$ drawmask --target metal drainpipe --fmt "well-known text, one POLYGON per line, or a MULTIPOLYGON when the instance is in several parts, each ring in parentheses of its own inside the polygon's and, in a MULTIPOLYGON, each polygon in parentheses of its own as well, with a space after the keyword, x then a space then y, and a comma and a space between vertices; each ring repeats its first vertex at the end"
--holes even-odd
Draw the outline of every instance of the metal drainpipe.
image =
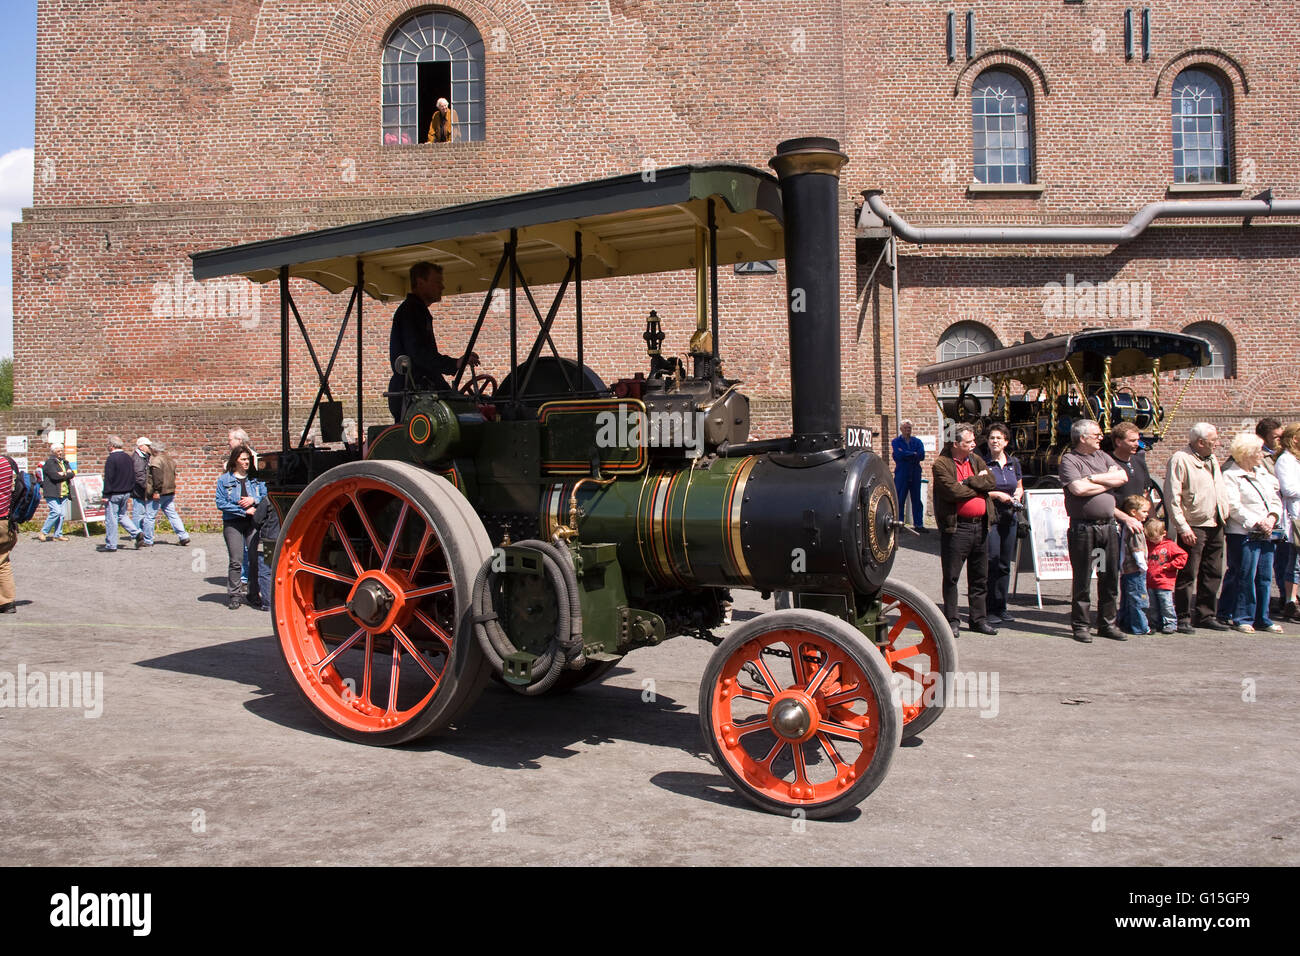
POLYGON ((1146 204, 1123 226, 1101 227, 1059 226, 1046 227, 1024 226, 993 227, 983 226, 944 226, 922 227, 913 226, 896 213, 883 199, 883 189, 864 190, 863 218, 870 211, 890 229, 895 237, 917 244, 1123 244, 1139 236, 1157 218, 1255 218, 1285 216, 1300 216, 1300 200, 1274 200, 1270 198, 1243 200, 1166 200, 1146 204))
POLYGON ((900 432, 902 419, 901 400, 902 378, 899 335, 899 317, 898 312, 899 278, 898 274, 899 264, 897 252, 897 237, 890 235, 891 300, 895 397, 895 416, 894 431, 900 432))

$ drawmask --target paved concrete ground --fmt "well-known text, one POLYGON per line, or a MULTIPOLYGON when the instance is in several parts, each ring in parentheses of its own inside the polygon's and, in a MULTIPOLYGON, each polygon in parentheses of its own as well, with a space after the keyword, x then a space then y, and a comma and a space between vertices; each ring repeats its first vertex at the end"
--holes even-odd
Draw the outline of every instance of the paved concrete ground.
MULTIPOLYGON (((685 637, 631 654, 604 683, 553 701, 531 701, 492 687, 453 733, 403 748, 382 750, 346 742, 327 733, 306 710, 286 677, 267 615, 223 606, 224 547, 217 535, 199 535, 193 551, 172 545, 103 556, 85 538, 62 544, 21 541, 14 555, 20 613, 0 618, 0 672, 102 671, 104 711, 96 720, 70 709, 0 708, 0 864, 394 864, 401 863, 730 864, 1297 864, 1300 628, 1280 637, 1208 634, 1077 644, 1068 638, 1064 584, 1050 585, 1045 611, 1024 610, 1024 625, 993 637, 961 636, 961 669, 999 675, 998 714, 984 719, 976 709, 951 710, 915 744, 899 750, 886 782, 854 812, 834 821, 797 822, 751 809, 704 755, 697 714, 698 679, 713 648, 685 637)), ((938 597, 937 534, 907 541, 895 571, 938 597)), ((747 594, 738 608, 758 609, 762 603, 747 594)))

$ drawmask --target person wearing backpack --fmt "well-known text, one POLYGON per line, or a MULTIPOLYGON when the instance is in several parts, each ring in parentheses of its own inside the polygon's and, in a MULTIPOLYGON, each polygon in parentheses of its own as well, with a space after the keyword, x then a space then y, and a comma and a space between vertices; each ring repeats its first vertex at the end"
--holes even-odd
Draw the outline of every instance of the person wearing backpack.
POLYGON ((152 497, 147 506, 149 510, 150 520, 156 524, 156 516, 161 511, 172 529, 178 536, 178 545, 183 546, 189 545, 190 539, 174 504, 176 485, 177 465, 162 445, 155 447, 149 461, 149 466, 152 489, 152 497))
POLYGON ((135 484, 134 470, 131 458, 123 449, 123 440, 118 436, 111 434, 108 438, 109 453, 105 461, 103 477, 103 498, 105 505, 106 544, 97 547, 97 551, 114 554, 118 549, 118 522, 135 541, 138 549, 144 541, 144 534, 125 511, 126 504, 135 484))
POLYGON ((0 519, 0 613, 16 613, 16 595, 10 555, 16 543, 18 531, 16 526, 11 520, 11 499, 15 490, 15 486, 19 480, 19 473, 13 461, 7 457, 0 458, 0 519))
POLYGON ((49 514, 40 533, 36 534, 36 539, 42 541, 67 541, 63 533, 63 525, 69 516, 71 482, 75 475, 64 455, 64 446, 58 441, 50 444, 50 454, 42 468, 42 490, 49 509, 49 514))

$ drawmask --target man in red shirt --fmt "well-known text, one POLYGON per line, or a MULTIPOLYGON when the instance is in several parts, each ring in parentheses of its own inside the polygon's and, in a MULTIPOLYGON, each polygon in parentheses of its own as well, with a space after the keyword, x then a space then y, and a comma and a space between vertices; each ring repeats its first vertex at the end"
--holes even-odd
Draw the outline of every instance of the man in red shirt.
POLYGON ((986 620, 987 562, 987 540, 990 510, 987 493, 995 488, 995 480, 984 461, 973 452, 976 443, 973 429, 968 426, 957 426, 954 439, 932 465, 935 517, 941 532, 940 548, 944 610, 955 637, 959 629, 958 604, 958 586, 963 564, 966 568, 971 631, 986 634, 998 633, 986 620))
POLYGON ((9 507, 16 474, 6 458, 0 457, 0 613, 16 613, 16 595, 12 569, 10 561, 10 554, 17 540, 17 528, 9 521, 9 507))

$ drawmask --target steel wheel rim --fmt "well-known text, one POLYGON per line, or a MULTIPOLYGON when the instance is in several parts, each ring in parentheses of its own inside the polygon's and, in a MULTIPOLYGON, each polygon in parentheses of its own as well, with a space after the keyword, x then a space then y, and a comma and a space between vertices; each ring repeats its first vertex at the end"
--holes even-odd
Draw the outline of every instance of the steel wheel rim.
POLYGON ((881 594, 882 618, 893 610, 899 610, 899 617, 891 623, 885 635, 884 658, 895 680, 895 691, 901 702, 904 727, 922 716, 930 707, 942 707, 942 694, 935 700, 935 685, 941 668, 938 642, 922 616, 901 597, 886 591, 881 594))
POLYGON ((293 677, 321 713, 348 729, 370 733, 390 731, 416 719, 450 681, 445 679, 454 649, 457 591, 441 535, 428 512, 407 492, 377 478, 357 477, 334 482, 310 498, 284 533, 276 569, 274 608, 282 650, 293 677), (355 600, 362 584, 369 582, 372 590, 389 592, 393 606, 365 615, 370 605, 355 600))
POLYGON ((849 653, 832 639, 806 630, 782 629, 758 636, 737 648, 727 659, 711 692, 710 719, 719 754, 736 774, 757 793, 787 805, 820 804, 845 794, 866 774, 878 750, 882 721, 878 701, 868 678, 849 653), (773 727, 774 705, 788 700, 813 709, 808 730, 784 736, 773 727), (788 661, 762 653, 766 649, 789 650, 794 656, 788 661), (746 664, 759 674, 761 682, 754 679, 746 664), (780 661, 781 667, 768 666, 771 661, 780 661))

